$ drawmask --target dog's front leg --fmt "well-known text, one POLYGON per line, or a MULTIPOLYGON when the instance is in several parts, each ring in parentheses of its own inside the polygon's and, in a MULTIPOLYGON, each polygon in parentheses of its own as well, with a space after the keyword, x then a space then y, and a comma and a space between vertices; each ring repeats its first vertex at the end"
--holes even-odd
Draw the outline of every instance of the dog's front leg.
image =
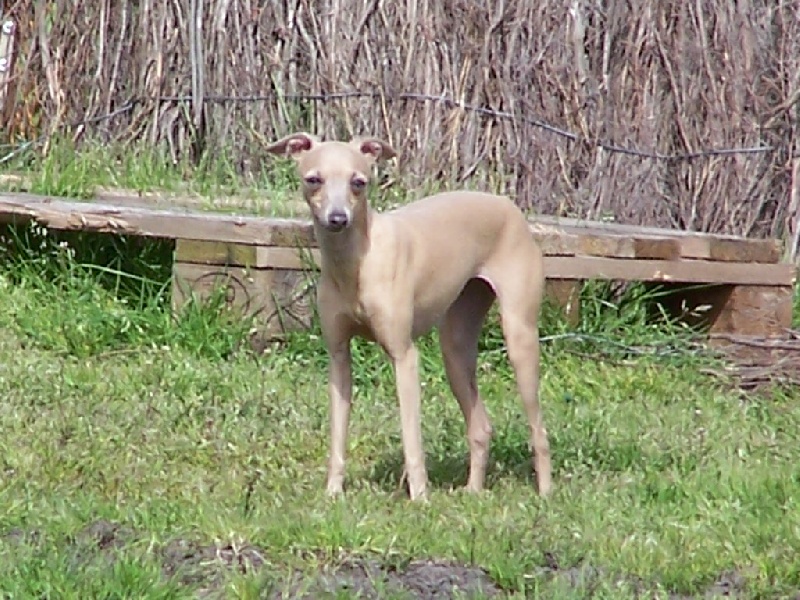
POLYGON ((423 499, 427 496, 427 478, 422 441, 421 426, 421 408, 418 357, 418 351, 414 345, 410 344, 404 351, 397 353, 392 353, 392 357, 395 373, 401 420, 402 438, 404 452, 406 473, 408 478, 409 493, 412 500, 423 499))
POLYGON ((351 407, 352 391, 350 341, 340 343, 330 349, 329 378, 330 416, 330 452, 327 491, 329 495, 337 495, 342 492, 345 473, 346 449, 346 443, 351 407))

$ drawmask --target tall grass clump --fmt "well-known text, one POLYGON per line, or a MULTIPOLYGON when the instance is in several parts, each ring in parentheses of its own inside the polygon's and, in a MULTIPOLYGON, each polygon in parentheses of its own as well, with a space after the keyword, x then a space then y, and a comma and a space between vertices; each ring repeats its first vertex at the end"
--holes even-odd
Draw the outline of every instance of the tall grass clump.
POLYGON ((190 301, 180 315, 173 315, 170 300, 172 242, 128 237, 50 231, 36 224, 4 227, 0 239, 0 277, 9 299, 5 310, 0 315, 0 327, 11 328, 38 347, 81 357, 140 347, 181 347, 203 355, 220 358, 231 354, 246 336, 251 324, 227 310, 221 291, 203 303, 190 301))

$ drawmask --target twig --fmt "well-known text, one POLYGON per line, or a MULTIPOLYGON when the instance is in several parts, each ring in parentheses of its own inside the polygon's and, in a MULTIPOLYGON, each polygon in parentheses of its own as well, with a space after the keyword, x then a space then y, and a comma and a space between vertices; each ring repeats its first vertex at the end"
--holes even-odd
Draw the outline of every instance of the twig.
POLYGON ((794 344, 777 340, 754 338, 723 333, 715 333, 709 335, 710 338, 732 342, 736 344, 759 348, 770 349, 791 350, 800 352, 800 343, 794 344))

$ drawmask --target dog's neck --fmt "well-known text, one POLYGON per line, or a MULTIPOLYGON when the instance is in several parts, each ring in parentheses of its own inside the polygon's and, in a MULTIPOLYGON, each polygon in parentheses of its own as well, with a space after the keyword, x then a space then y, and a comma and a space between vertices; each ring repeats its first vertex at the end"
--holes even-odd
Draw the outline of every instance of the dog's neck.
POLYGON ((326 275, 330 276, 340 290, 358 290, 358 281, 361 263, 370 246, 370 229, 374 214, 371 207, 367 206, 355 212, 352 225, 342 231, 334 233, 315 223, 315 232, 321 252, 322 270, 326 275))

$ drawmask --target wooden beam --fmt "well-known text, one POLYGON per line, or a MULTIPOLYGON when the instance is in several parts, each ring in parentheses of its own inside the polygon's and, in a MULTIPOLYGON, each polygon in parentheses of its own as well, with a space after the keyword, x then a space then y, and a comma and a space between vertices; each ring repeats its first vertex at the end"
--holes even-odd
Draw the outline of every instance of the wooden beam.
POLYGON ((583 282, 571 280, 547 279, 545 287, 545 300, 560 308, 563 315, 568 323, 573 326, 577 326, 580 321, 580 298, 583 282))
POLYGON ((555 217, 538 217, 529 220, 531 231, 545 248, 552 243, 551 238, 561 239, 558 255, 614 256, 622 258, 703 259, 727 262, 745 262, 778 263, 782 254, 782 244, 780 240, 743 238, 741 237, 597 222, 566 219, 567 225, 555 217))
POLYGON ((792 327, 794 289, 789 287, 743 285, 734 287, 730 295, 710 328, 710 334, 735 334, 743 336, 768 337, 784 336, 786 331, 792 327))
POLYGON ((14 44, 15 24, 13 20, 4 18, 0 20, 0 115, 1 119, 4 123, 8 123, 12 108, 14 103, 15 89, 13 76, 14 58, 14 44))
POLYGON ((599 257, 557 257, 545 257, 545 273, 548 278, 585 280, 600 279, 632 281, 651 281, 693 283, 710 283, 773 286, 794 286, 796 271, 795 265, 781 264, 759 264, 727 263, 699 260, 630 260, 599 257))
MULTIPOLYGON (((794 266, 785 264, 771 265, 732 263, 719 263, 701 260, 637 260, 602 257, 574 256, 544 256, 545 275, 550 279, 575 280, 610 279, 632 281, 650 281, 684 283, 743 284, 769 286, 793 286, 796 271, 794 266)), ((318 267, 320 263, 319 250, 291 247, 261 247, 247 248, 209 242, 196 242, 179 240, 176 245, 176 261, 197 264, 231 265, 302 270, 318 267)))
POLYGON ((302 270, 310 268, 317 268, 320 264, 320 254, 317 248, 242 245, 222 242, 214 242, 178 239, 176 243, 174 257, 176 262, 223 266, 237 266, 259 268, 276 268, 302 270))
POLYGON ((308 246, 314 244, 313 228, 308 220, 229 215, 185 210, 157 210, 133 206, 123 207, 107 204, 88 202, 80 202, 27 194, 0 193, 0 222, 25 222, 33 220, 53 229, 72 231, 88 231, 175 239, 206 240, 251 245, 280 246, 308 246))
POLYGON ((541 215, 529 216, 530 222, 562 229, 566 231, 574 230, 583 231, 593 230, 604 233, 622 235, 633 235, 646 234, 661 237, 665 235, 682 238, 689 237, 740 240, 739 236, 723 234, 711 234, 699 232, 674 229, 667 229, 618 223, 605 221, 590 221, 581 219, 541 215))
POLYGON ((307 329, 311 325, 315 299, 312 286, 306 283, 306 273, 296 270, 274 269, 248 269, 240 267, 224 267, 176 262, 173 266, 172 306, 174 311, 180 312, 192 296, 201 301, 205 301, 216 288, 223 287, 226 305, 248 316, 255 316, 260 337, 270 338, 274 335, 290 330, 307 329))

